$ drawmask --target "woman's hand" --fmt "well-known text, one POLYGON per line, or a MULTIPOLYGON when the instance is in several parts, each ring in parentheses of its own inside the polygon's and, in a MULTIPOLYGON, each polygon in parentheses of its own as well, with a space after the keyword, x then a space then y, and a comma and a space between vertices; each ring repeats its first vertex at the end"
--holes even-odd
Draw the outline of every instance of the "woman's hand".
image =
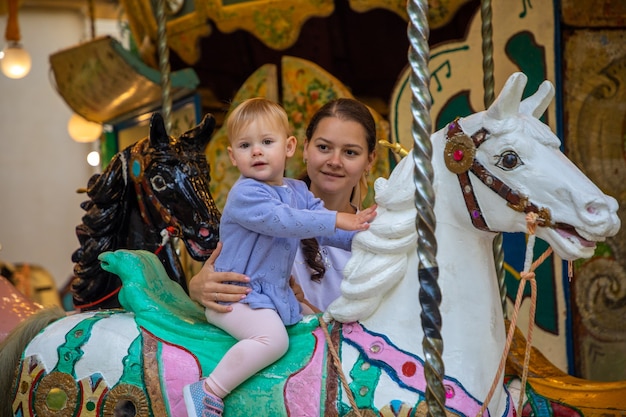
POLYGON ((217 302, 237 302, 246 297, 250 291, 249 287, 223 283, 230 281, 248 283, 250 279, 245 275, 233 272, 214 272, 214 263, 222 248, 222 243, 218 242, 217 246, 198 274, 194 275, 188 283, 189 293, 191 299, 200 303, 205 307, 214 311, 224 313, 232 310, 231 305, 224 305, 217 302))

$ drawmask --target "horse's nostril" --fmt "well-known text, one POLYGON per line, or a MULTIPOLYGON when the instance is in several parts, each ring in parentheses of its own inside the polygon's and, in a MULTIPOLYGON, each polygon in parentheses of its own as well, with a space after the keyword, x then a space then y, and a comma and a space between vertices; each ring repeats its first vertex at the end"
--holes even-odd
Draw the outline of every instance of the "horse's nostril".
POLYGON ((587 213, 593 216, 601 216, 607 213, 612 211, 611 208, 610 200, 595 199, 590 201, 585 205, 585 209, 587 213))
POLYGON ((199 231, 200 236, 205 237, 209 236, 210 234, 209 230, 208 229, 203 227, 204 228, 200 228, 199 231))

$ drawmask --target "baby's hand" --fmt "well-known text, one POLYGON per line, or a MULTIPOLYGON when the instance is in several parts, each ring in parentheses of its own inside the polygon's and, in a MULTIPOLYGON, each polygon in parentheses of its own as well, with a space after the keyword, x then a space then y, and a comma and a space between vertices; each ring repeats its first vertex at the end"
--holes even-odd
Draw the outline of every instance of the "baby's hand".
POLYGON ((336 226, 341 229, 346 230, 359 231, 363 231, 368 229, 370 225, 369 224, 376 216, 376 210, 377 206, 374 205, 370 207, 361 211, 356 214, 345 213, 341 213, 341 212, 337 214, 337 222, 336 226))

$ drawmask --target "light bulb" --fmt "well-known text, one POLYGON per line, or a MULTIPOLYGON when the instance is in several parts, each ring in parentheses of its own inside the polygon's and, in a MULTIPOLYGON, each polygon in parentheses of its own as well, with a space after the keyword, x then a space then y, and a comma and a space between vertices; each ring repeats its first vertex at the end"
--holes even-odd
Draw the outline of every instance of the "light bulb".
POLYGON ((7 77, 14 79, 19 79, 25 77, 29 72, 31 68, 31 58, 29 54, 22 46, 19 42, 14 41, 10 41, 3 51, 2 57, 0 60, 0 68, 7 77))
POLYGON ((97 167, 100 163, 100 155, 98 151, 93 151, 89 153, 87 157, 87 161, 90 166, 97 167))
POLYGON ((74 113, 69 120, 67 127, 70 137, 75 141, 81 143, 86 143, 95 141, 100 138, 102 131, 102 125, 98 123, 92 122, 85 119, 79 115, 74 113))

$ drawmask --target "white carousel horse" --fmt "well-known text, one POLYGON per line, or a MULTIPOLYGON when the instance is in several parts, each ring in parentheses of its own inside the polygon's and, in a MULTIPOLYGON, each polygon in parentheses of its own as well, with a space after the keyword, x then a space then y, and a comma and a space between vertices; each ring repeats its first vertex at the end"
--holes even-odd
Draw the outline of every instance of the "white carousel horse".
MULTIPOLYGON (((524 232, 527 228, 525 213, 538 212, 540 226, 536 232, 537 236, 548 242, 559 256, 566 260, 591 257, 594 253, 595 243, 617 233, 620 226, 615 199, 603 194, 559 149, 560 141, 539 118, 547 108, 554 94, 553 86, 547 81, 542 84, 536 94, 520 103, 527 77, 518 72, 510 77, 499 97, 488 110, 454 122, 432 136, 436 227, 438 279, 441 292, 442 338, 444 342, 443 360, 447 380, 443 383, 450 396, 463 386, 474 399, 484 400, 496 374, 505 343, 505 328, 492 250, 494 232, 524 232)), ((424 335, 418 317, 421 310, 415 299, 419 286, 418 280, 401 279, 419 268, 414 246, 416 240, 413 189, 396 185, 412 183, 414 163, 406 158, 395 169, 388 181, 379 179, 375 185, 378 216, 369 230, 358 235, 353 242, 353 256, 344 270, 343 295, 328 307, 327 316, 343 322, 358 321, 370 331, 383 334, 399 348, 424 357, 421 342, 424 335)), ((504 385, 500 384, 489 405, 490 416, 506 415, 509 405, 504 385)), ((476 416, 481 403, 474 400, 472 409, 464 408, 463 414, 476 416)))
MULTIPOLYGON (((520 73, 512 75, 491 108, 458 121, 432 135, 436 226, 444 351, 446 407, 450 413, 474 417, 478 413, 495 376, 505 342, 503 317, 492 253, 493 232, 526 232, 526 212, 539 214, 537 236, 547 241, 564 260, 592 256, 596 244, 619 230, 616 201, 599 190, 559 150, 559 140, 539 119, 554 95, 552 84, 545 82, 534 95, 521 102, 526 77, 520 73)), ((338 371, 327 354, 328 340, 318 326, 320 316, 307 316, 302 322, 289 328, 290 348, 286 355, 227 395, 225 416, 313 416, 354 414, 353 404, 366 413, 388 416, 425 416, 423 360, 416 245, 413 162, 410 156, 402 160, 387 179, 379 178, 374 185, 379 214, 368 231, 357 234, 353 244, 353 255, 346 268, 341 297, 333 303, 323 317, 330 320, 330 340, 338 347, 342 369, 338 371), (351 401, 339 380, 343 374, 355 396, 351 401)), ((26 417, 37 415, 117 415, 123 411, 136 416, 185 416, 181 393, 183 385, 208 374, 234 340, 206 323, 201 309, 165 276, 161 265, 150 252, 121 250, 100 255, 103 268, 119 275, 123 282, 119 300, 128 311, 106 310, 68 316, 46 327, 26 348, 21 357, 7 415, 26 417)), ((514 416, 514 405, 503 383, 499 384, 483 416, 514 416)), ((1 365, 2 378, 8 374, 1 365)))

